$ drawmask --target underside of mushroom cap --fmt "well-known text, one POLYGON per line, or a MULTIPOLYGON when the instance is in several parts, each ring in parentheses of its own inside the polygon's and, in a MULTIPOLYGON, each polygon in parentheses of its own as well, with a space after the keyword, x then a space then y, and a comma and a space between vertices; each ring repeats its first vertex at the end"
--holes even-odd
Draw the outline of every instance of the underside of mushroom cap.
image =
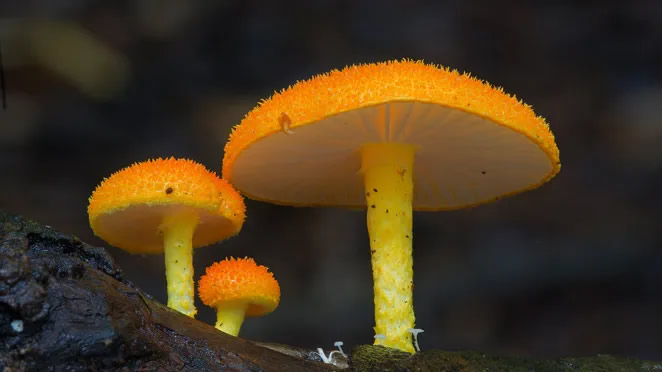
POLYGON ((103 181, 95 190, 89 200, 88 213, 90 224, 95 234, 111 244, 131 253, 163 253, 163 238, 160 228, 166 216, 195 213, 199 215, 199 224, 193 236, 193 247, 205 246, 224 239, 239 232, 245 218, 245 209, 243 198, 229 183, 210 172, 203 166, 191 160, 170 158, 150 160, 134 164, 115 173, 103 181))
POLYGON ((365 207, 364 185, 360 169, 360 150, 363 145, 371 143, 402 143, 416 146, 414 169, 414 210, 447 210, 476 205, 538 187, 560 171, 559 152, 548 126, 543 118, 536 116, 531 108, 503 91, 468 75, 420 62, 405 60, 391 62, 353 66, 314 77, 275 94, 250 112, 234 130, 226 146, 222 174, 246 195, 252 198, 287 205, 317 205, 365 207))

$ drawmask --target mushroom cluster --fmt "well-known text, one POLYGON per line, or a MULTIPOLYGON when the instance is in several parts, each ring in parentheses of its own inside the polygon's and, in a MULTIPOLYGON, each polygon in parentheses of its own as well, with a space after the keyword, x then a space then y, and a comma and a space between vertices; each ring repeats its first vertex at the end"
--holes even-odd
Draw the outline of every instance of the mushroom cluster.
MULTIPOLYGON (((353 66, 323 74, 296 84, 261 102, 234 128, 225 147, 221 179, 197 163, 183 159, 159 159, 135 164, 106 178, 92 194, 87 212, 94 234, 131 253, 165 253, 168 290, 168 306, 194 317, 192 248, 207 245, 238 233, 246 216, 242 198, 233 186, 252 199, 293 206, 340 206, 365 208, 374 284, 375 343, 413 353, 412 337, 423 330, 416 329, 413 302, 413 210, 438 211, 475 206, 538 187, 556 175, 560 170, 559 151, 547 123, 528 106, 502 90, 468 75, 420 62, 407 60, 353 66)), ((263 315, 277 308, 281 290, 269 270, 250 259, 229 259, 211 265, 199 283, 199 295, 204 303, 217 309, 217 329, 237 336, 245 316, 263 315)))
POLYGON ((248 197, 277 204, 299 206, 344 206, 366 208, 374 284, 375 323, 376 343, 414 353, 409 330, 414 328, 413 298, 412 219, 413 210, 450 210, 474 206, 538 187, 553 177, 560 169, 559 152, 547 123, 528 106, 503 91, 468 75, 420 62, 404 60, 383 63, 359 65, 332 71, 295 84, 263 101, 235 127, 225 148, 223 176, 248 197))

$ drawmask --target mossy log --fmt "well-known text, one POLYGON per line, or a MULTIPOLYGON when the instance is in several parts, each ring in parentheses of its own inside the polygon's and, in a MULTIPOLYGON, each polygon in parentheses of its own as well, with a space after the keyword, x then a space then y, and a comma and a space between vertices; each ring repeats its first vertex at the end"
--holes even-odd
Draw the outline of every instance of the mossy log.
POLYGON ((604 356, 546 361, 488 356, 477 352, 448 352, 433 350, 410 354, 377 346, 362 345, 355 347, 348 360, 334 353, 333 364, 324 364, 316 351, 283 345, 258 343, 226 335, 209 325, 182 315, 157 302, 124 278, 121 271, 103 248, 93 247, 75 238, 29 220, 0 211, 0 371, 296 371, 323 371, 349 369, 356 371, 662 371, 662 363, 604 356))

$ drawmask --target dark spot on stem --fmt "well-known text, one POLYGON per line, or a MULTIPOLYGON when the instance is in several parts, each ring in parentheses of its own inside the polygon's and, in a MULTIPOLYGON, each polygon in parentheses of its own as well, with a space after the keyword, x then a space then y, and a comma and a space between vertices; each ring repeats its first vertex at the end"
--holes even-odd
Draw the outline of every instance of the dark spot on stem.
POLYGON ((485 173, 486 175, 486 171, 483 170, 483 171, 480 172, 484 175, 485 173))
POLYGON ((388 213, 389 213, 389 210, 387 208, 385 212, 388 213))
POLYGON ((376 206, 374 203, 372 206, 371 204, 371 208, 374 208, 372 209, 376 208, 376 206))
POLYGON ((370 196, 370 192, 367 192, 366 195, 368 198, 370 196))
POLYGON ((174 191, 172 187, 168 187, 165 191, 166 194, 170 194, 174 192, 172 191, 174 191))
POLYGON ((373 249, 374 250, 371 250, 372 255, 373 254, 377 251, 373 249))
POLYGON ((375 192, 377 192, 379 191, 375 188, 373 188, 374 193, 375 192))
POLYGON ((405 235, 406 238, 409 238, 409 235, 405 235))

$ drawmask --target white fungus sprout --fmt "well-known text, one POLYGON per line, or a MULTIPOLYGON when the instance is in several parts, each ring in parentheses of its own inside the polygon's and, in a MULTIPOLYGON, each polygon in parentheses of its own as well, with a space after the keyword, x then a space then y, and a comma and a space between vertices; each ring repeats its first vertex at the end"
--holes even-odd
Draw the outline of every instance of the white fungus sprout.
POLYGON ((420 352, 420 348, 418 342, 417 337, 419 333, 423 333, 424 331, 423 329, 411 328, 407 330, 413 335, 414 345, 417 352, 420 352))

